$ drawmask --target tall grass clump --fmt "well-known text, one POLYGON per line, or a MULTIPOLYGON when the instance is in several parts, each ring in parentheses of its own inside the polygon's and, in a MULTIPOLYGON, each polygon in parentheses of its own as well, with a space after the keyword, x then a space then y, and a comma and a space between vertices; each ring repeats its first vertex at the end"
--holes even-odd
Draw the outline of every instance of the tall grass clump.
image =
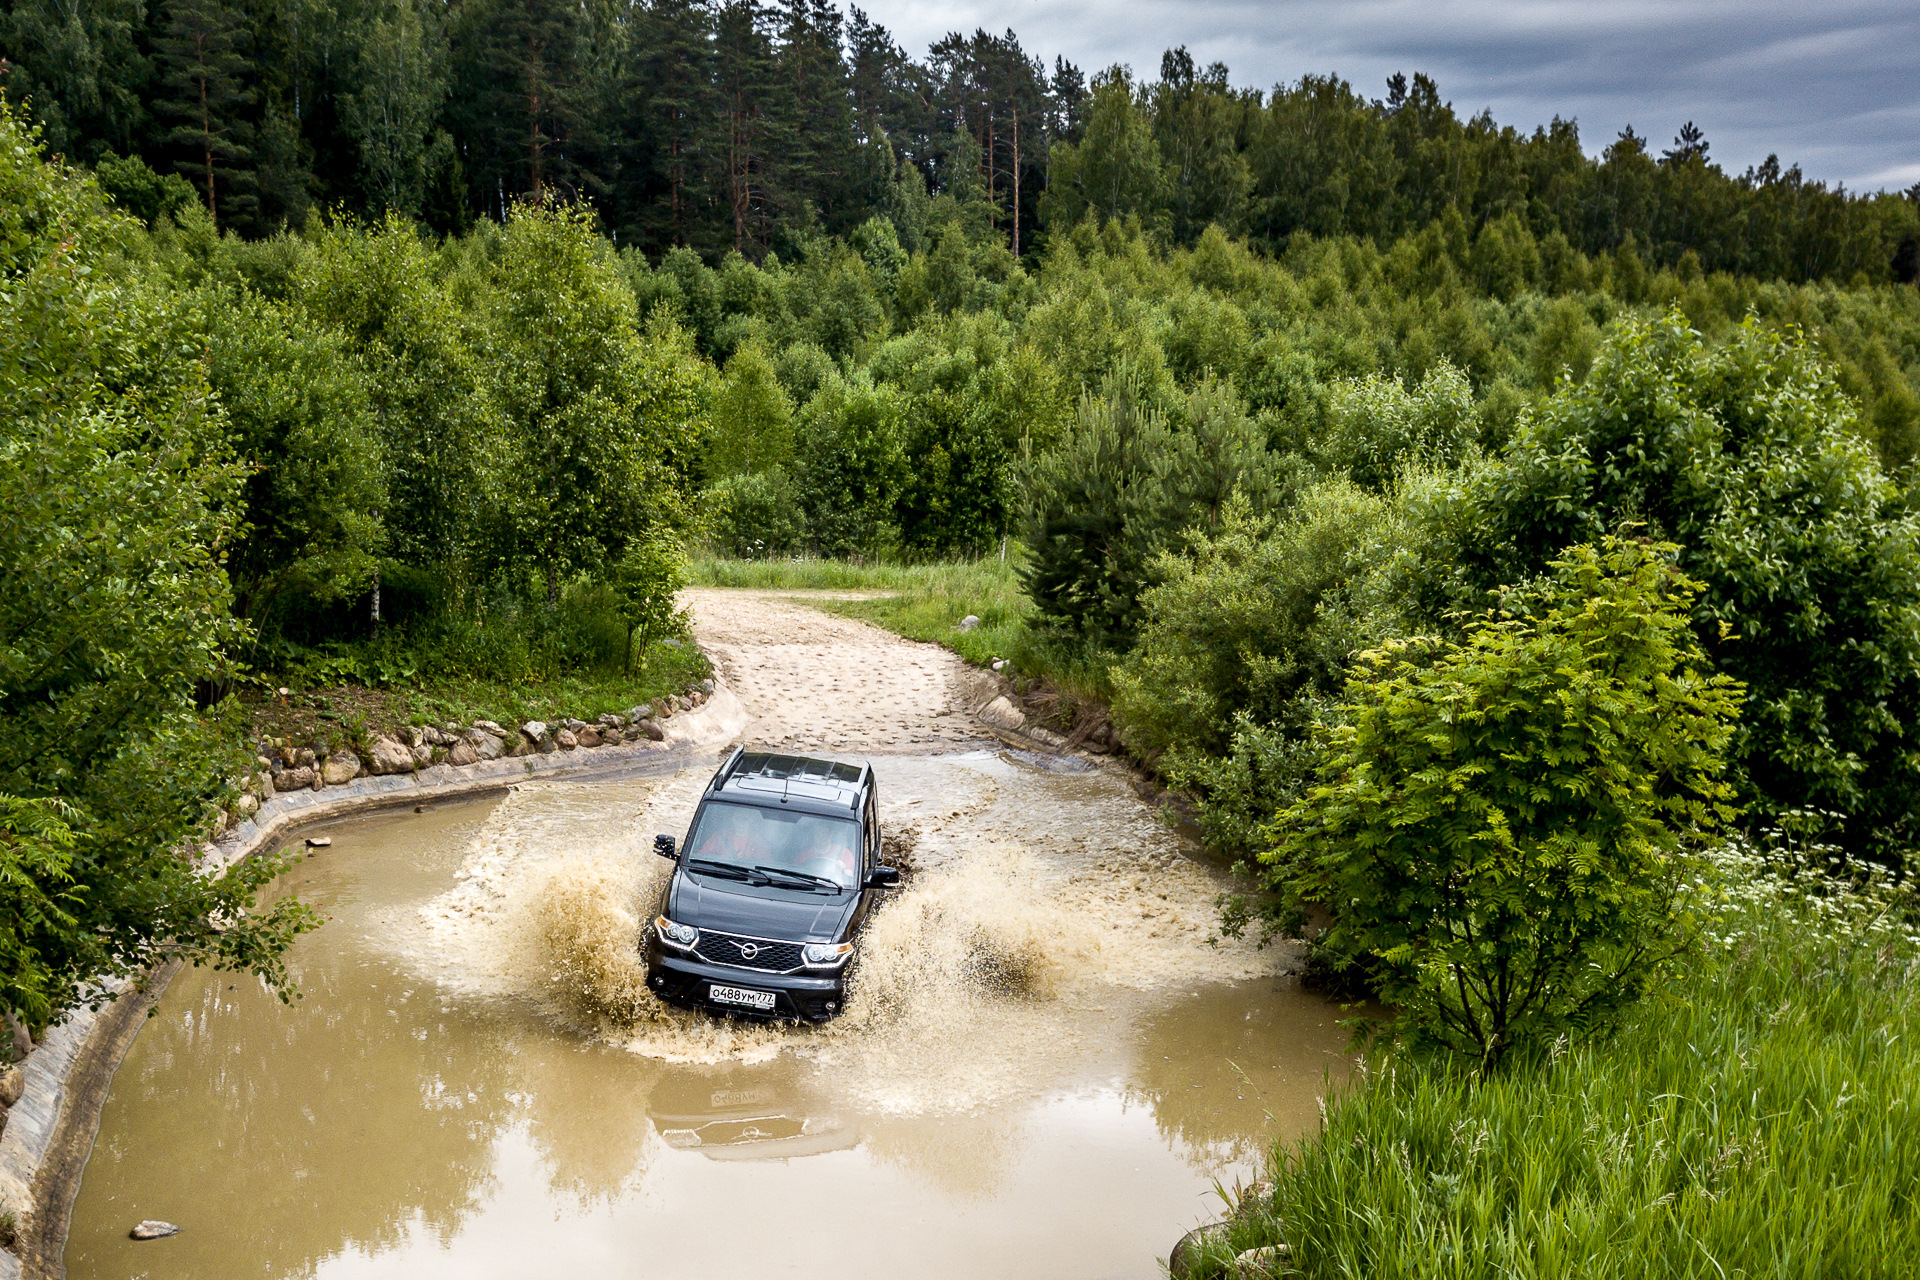
POLYGON ((1230 1248, 1287 1242, 1289 1274, 1320 1277, 1600 1277, 1871 1276, 1911 1274, 1920 1246, 1920 947, 1912 891, 1875 876, 1842 882, 1820 870, 1828 855, 1793 858, 1739 847, 1715 858, 1721 905, 1705 926, 1703 944, 1673 986, 1649 998, 1616 1037, 1567 1048, 1565 1041, 1489 1077, 1404 1052, 1372 1057, 1362 1084, 1328 1106, 1322 1132, 1275 1152, 1272 1196, 1239 1219, 1230 1248))

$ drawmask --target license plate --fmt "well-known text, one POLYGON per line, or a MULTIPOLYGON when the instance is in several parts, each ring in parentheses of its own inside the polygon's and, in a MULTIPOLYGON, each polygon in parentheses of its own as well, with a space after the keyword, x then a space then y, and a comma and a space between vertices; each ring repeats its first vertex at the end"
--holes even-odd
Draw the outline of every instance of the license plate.
POLYGON ((712 1092, 710 1096, 710 1106, 715 1109, 762 1105, 772 1102, 773 1091, 769 1089, 745 1089, 743 1090, 720 1090, 712 1092))
POLYGON ((748 1007, 768 1012, 774 1008, 776 997, 774 992, 752 990, 714 984, 710 986, 709 997, 714 1002, 748 1007))

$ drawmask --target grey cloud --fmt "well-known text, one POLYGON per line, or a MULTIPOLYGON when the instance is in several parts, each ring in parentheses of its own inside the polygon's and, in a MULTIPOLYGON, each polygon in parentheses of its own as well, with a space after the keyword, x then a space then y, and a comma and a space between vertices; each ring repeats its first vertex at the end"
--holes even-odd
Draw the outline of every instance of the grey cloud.
POLYGON ((1059 52, 1090 71, 1120 61, 1151 78, 1164 49, 1184 43, 1200 62, 1225 61, 1237 83, 1265 88, 1310 73, 1338 72, 1368 95, 1379 95, 1392 71, 1426 71, 1463 115, 1489 108, 1497 120, 1527 130, 1556 116, 1577 120, 1589 151, 1602 149, 1628 123, 1662 146, 1689 119, 1705 130, 1717 161, 1736 172, 1775 153, 1814 177, 1858 187, 1904 187, 1920 177, 1920 4, 1879 0, 1816 4, 1800 0, 1702 0, 1690 3, 1455 2, 1406 0, 1307 3, 1303 0, 1123 0, 1098 6, 1049 0, 981 0, 937 7, 878 0, 865 7, 916 54, 948 30, 1014 29, 1030 52, 1048 59, 1059 52))

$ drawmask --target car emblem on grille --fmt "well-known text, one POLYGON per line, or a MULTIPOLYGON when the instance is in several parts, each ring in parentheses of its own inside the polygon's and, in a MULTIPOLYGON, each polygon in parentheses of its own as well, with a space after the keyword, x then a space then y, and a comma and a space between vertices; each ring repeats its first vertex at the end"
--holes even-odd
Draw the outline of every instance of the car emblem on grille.
POLYGON ((736 942, 735 944, 742 958, 750 960, 756 957, 762 948, 754 942, 736 942))

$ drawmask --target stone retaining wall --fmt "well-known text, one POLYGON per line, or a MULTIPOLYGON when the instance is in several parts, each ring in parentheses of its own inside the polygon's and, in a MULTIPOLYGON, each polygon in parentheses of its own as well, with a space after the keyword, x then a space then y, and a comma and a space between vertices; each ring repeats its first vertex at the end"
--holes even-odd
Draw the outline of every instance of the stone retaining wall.
MULTIPOLYGON (((163 992, 173 966, 151 976, 144 991, 125 991, 100 1010, 77 1009, 48 1031, 22 1064, 27 1086, 0 1135, 0 1202, 17 1214, 18 1251, 0 1251, 0 1280, 64 1276, 63 1257, 70 1207, 95 1136, 109 1080, 150 1005, 163 992)), ((495 790, 532 778, 590 777, 627 771, 645 772, 686 762, 698 747, 731 741, 745 730, 749 719, 734 693, 718 682, 702 705, 661 722, 661 738, 612 746, 545 751, 466 764, 432 764, 411 772, 363 776, 341 784, 273 793, 248 817, 207 848, 202 869, 215 872, 257 852, 294 828, 350 815, 495 790)))

